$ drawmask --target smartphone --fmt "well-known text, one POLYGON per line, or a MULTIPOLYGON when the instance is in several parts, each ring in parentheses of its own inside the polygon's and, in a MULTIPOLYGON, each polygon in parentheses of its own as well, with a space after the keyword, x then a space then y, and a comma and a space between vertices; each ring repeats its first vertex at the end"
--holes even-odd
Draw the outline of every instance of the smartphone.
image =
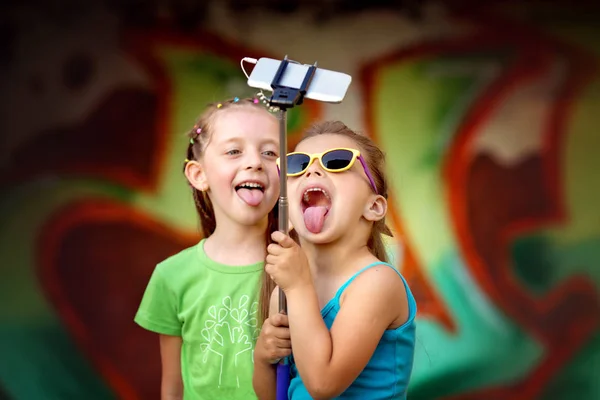
MULTIPOLYGON (((304 97, 315 100, 331 103, 341 103, 345 96, 352 79, 350 75, 344 73, 318 68, 317 68, 312 80, 304 97)), ((264 90, 273 91, 271 85, 282 60, 267 58, 260 58, 248 78, 248 86, 264 90)), ((287 65, 279 84, 293 88, 300 88, 306 74, 310 65, 305 65, 291 62, 287 65)))

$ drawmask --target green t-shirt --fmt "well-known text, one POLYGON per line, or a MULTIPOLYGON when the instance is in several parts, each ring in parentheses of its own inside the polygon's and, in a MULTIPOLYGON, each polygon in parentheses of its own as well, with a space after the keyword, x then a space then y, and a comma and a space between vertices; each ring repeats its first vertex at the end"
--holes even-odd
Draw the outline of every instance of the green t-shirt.
POLYGON ((204 239, 199 244, 183 251, 158 264, 152 275, 134 321, 144 328, 160 334, 181 336, 183 340, 181 363, 185 399, 257 399, 252 386, 253 352, 259 332, 257 327, 259 283, 264 262, 246 266, 226 266, 209 259, 203 249, 204 239))

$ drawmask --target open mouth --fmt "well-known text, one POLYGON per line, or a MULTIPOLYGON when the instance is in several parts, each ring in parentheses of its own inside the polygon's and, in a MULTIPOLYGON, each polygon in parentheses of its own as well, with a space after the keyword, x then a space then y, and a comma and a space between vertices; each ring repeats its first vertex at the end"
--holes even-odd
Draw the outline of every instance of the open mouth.
POLYGON ((331 197, 323 188, 314 187, 306 190, 303 195, 301 204, 304 218, 305 225, 310 232, 315 233, 319 233, 322 231, 325 219, 331 207, 331 197))
POLYGON ((263 185, 257 182, 244 182, 234 187, 239 197, 250 206, 255 206, 259 205, 262 201, 264 196, 264 191, 265 189, 263 185))

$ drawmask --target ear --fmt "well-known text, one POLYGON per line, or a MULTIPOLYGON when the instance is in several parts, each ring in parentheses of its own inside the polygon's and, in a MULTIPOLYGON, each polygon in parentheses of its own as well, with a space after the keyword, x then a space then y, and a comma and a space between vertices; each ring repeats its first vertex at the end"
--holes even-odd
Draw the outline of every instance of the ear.
POLYGON ((208 190, 209 188, 204 169, 201 163, 195 160, 191 160, 186 164, 185 169, 185 174, 191 186, 195 188, 200 191, 204 192, 208 190))
POLYGON ((366 220, 373 222, 379 221, 385 217, 387 210, 387 200, 382 196, 373 194, 366 206, 364 211, 363 216, 366 220))

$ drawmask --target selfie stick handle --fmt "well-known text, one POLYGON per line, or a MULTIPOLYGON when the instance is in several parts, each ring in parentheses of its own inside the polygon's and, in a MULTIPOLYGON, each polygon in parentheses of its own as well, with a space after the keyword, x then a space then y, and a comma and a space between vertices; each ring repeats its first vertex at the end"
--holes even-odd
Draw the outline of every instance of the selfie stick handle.
MULTIPOLYGON (((287 110, 281 108, 278 112, 278 116, 280 127, 280 163, 279 167, 280 171, 280 194, 278 202, 278 227, 279 231, 287 235, 289 232, 289 214, 288 209, 289 205, 288 201, 286 180, 287 174, 287 110)), ((287 312, 287 303, 285 295, 281 289, 279 289, 279 312, 287 312)))
MULTIPOLYGON (((288 217, 288 203, 286 179, 287 175, 287 110, 282 108, 278 112, 278 117, 280 125, 280 194, 278 205, 278 230, 287 235, 289 230, 288 217)), ((276 400, 285 400, 289 397, 287 393, 290 381, 290 371, 286 359, 282 359, 277 366, 276 400)), ((279 312, 287 312, 287 301, 284 293, 279 287, 279 312)))
MULTIPOLYGON (((289 226, 288 222, 289 218, 288 209, 289 204, 287 193, 287 109, 302 104, 305 95, 317 68, 316 63, 309 67, 300 88, 293 88, 282 86, 280 81, 289 62, 286 55, 281 62, 271 84, 273 90, 273 94, 270 99, 270 105, 275 106, 279 108, 278 115, 280 126, 280 195, 278 203, 278 230, 287 235, 289 232, 289 226)), ((280 361, 277 366, 276 397, 277 400, 287 400, 290 377, 289 365, 287 365, 287 358, 280 361)), ((287 313, 287 300, 284 292, 279 287, 279 312, 287 313)))

